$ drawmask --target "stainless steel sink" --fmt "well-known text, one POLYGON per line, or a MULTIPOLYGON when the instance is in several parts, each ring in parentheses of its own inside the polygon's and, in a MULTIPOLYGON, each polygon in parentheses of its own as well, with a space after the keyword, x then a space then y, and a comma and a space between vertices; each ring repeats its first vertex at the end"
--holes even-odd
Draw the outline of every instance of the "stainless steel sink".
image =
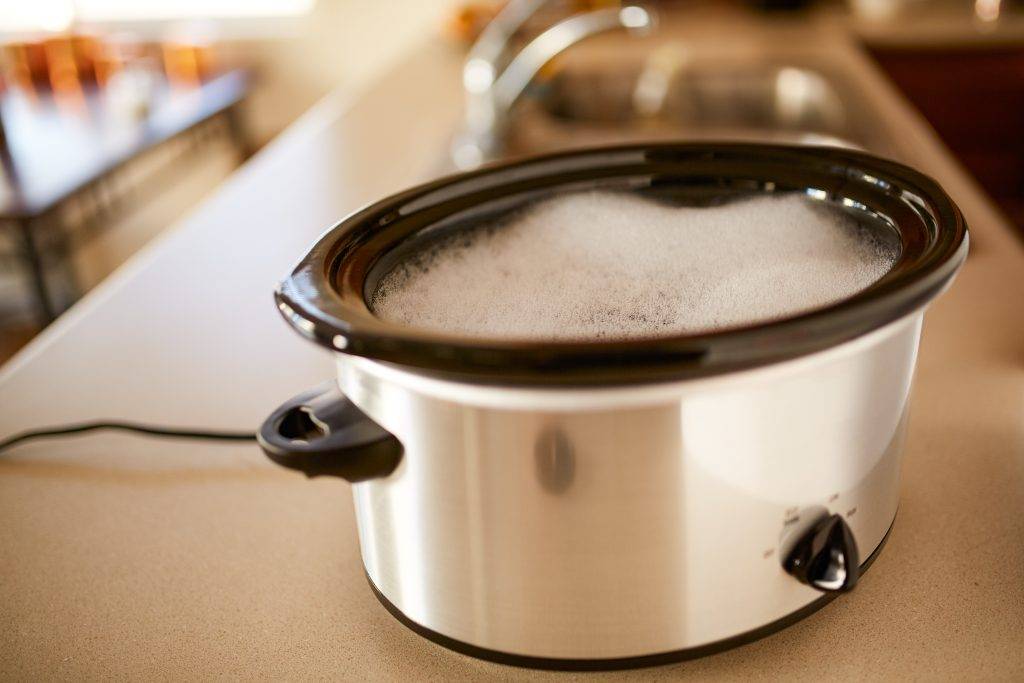
POLYGON ((499 157, 510 157, 598 144, 647 140, 741 140, 846 145, 888 155, 893 152, 893 143, 877 125, 841 72, 822 64, 802 63, 791 58, 761 61, 721 58, 699 60, 667 45, 633 65, 565 70, 544 81, 537 81, 511 111, 499 138, 499 157))

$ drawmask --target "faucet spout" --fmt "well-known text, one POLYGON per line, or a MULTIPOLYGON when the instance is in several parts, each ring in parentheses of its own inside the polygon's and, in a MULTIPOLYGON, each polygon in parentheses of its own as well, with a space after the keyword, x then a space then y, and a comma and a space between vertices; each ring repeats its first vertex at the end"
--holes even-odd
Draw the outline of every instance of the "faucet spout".
POLYGON ((640 6, 628 5, 621 8, 599 10, 570 17, 556 24, 539 35, 522 49, 494 82, 492 95, 496 109, 506 112, 512 107, 543 67, 563 51, 587 38, 615 29, 626 29, 632 33, 643 34, 653 28, 655 22, 654 15, 640 6))
POLYGON ((642 35, 655 27, 656 16, 640 6, 634 5, 597 10, 572 16, 550 27, 532 40, 499 71, 499 65, 511 36, 546 0, 521 0, 510 4, 492 23, 501 22, 492 35, 484 34, 472 50, 463 70, 463 82, 467 97, 464 128, 453 143, 452 158, 459 169, 475 168, 494 155, 509 112, 542 68, 563 51, 589 37, 620 28, 642 35))
POLYGON ((498 76, 503 64, 505 56, 513 37, 537 11, 541 9, 549 0, 511 0, 485 27, 471 49, 463 68, 463 86, 467 93, 483 93, 489 90, 498 76))

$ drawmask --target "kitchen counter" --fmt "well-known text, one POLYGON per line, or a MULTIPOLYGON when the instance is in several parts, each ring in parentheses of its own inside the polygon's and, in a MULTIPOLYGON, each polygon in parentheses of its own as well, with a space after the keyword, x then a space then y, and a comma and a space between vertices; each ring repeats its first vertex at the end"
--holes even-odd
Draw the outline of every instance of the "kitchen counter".
POLYGON ((843 24, 862 41, 874 47, 933 49, 987 47, 1024 44, 1024 9, 1012 5, 1004 0, 1006 6, 997 20, 982 21, 973 12, 973 3, 965 2, 934 8, 909 7, 906 11, 891 18, 872 18, 852 16, 846 11, 829 8, 822 11, 822 16, 843 24))
MULTIPOLYGON (((467 658, 426 641, 396 622, 372 596, 361 569, 349 486, 336 480, 312 481, 270 465, 255 446, 163 441, 106 433, 25 445, 0 460, 0 674, 16 678, 235 678, 452 679, 521 678, 529 672, 467 658)), ((440 166, 460 112, 459 54, 428 44, 360 98, 329 97, 247 164, 193 214, 111 277, 0 370, 0 436, 38 426, 101 417, 216 428, 254 428, 278 402, 333 375, 331 358, 290 331, 272 306, 271 289, 323 229, 358 206, 435 173, 440 166)), ((952 289, 933 306, 926 318, 905 457, 901 508, 888 544, 855 591, 784 631, 726 653, 669 666, 616 674, 639 678, 711 677, 862 678, 894 677, 1017 678, 1024 676, 1024 287, 1024 251, 1002 218, 922 121, 845 36, 824 30, 803 33, 804 44, 842 60, 883 124, 896 132, 901 146, 896 155, 938 178, 964 209, 972 230, 972 255, 952 289)), ((565 676, 532 671, 537 678, 565 676)))

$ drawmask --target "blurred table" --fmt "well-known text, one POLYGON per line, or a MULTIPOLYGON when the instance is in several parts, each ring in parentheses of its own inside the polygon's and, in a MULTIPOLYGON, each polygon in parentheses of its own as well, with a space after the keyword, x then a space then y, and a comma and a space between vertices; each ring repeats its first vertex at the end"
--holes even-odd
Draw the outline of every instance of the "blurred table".
POLYGON ((161 80, 144 103, 144 111, 135 116, 118 107, 108 91, 93 89, 73 94, 27 93, 13 88, 0 96, 0 162, 4 171, 0 189, 0 221, 14 227, 20 236, 21 254, 30 273, 40 320, 47 324, 60 312, 48 282, 46 260, 51 255, 64 262, 69 250, 61 207, 72 198, 91 194, 95 206, 110 201, 103 180, 143 154, 174 139, 189 135, 216 119, 224 119, 224 129, 243 160, 252 153, 238 108, 248 93, 248 75, 242 70, 232 70, 196 86, 174 86, 161 80), (41 232, 57 237, 47 244, 41 232))

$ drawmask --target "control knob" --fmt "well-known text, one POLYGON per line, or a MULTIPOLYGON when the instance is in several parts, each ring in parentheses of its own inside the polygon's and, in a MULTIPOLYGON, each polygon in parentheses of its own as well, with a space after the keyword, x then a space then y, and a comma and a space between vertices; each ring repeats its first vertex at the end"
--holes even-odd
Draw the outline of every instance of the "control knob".
POLYGON ((851 530, 840 514, 831 514, 818 521, 798 539, 792 549, 786 556, 783 563, 784 569, 798 580, 817 589, 828 592, 852 590, 859 576, 859 553, 851 530))

